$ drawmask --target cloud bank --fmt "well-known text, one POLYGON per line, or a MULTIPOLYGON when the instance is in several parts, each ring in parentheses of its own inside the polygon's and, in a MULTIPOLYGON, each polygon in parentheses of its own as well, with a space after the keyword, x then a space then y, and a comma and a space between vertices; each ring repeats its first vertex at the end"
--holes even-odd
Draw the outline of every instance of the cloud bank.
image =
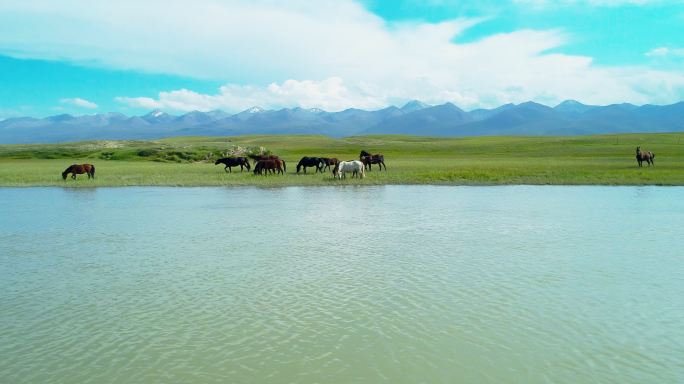
MULTIPOLYGON (((684 76, 681 72, 658 70, 643 66, 598 66, 590 57, 558 53, 571 36, 561 30, 521 30, 491 35, 475 42, 457 43, 454 39, 482 20, 466 18, 437 23, 420 22, 387 22, 352 0, 289 1, 257 0, 138 1, 92 2, 80 0, 38 1, 0 3, 0 53, 21 57, 65 60, 90 65, 224 81, 225 85, 210 95, 184 89, 170 90, 154 95, 122 95, 116 100, 131 106, 184 111, 217 109, 235 111, 254 105, 269 107, 301 106, 337 110, 352 107, 372 109, 416 98, 431 103, 453 102, 464 108, 488 107, 531 100, 549 104, 571 98, 596 105, 618 102, 647 103, 671 103, 684 97, 684 76)), ((589 4, 615 5, 618 1, 596 1, 589 4)), ((646 1, 622 1, 637 4, 646 1)))

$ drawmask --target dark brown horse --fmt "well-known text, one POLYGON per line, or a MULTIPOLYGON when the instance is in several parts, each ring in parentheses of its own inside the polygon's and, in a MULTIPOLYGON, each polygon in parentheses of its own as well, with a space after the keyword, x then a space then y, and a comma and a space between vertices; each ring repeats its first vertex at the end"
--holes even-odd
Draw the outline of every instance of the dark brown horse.
POLYGON ((303 156, 299 162, 296 167, 296 174, 303 168, 305 175, 307 172, 307 167, 315 167, 316 173, 323 172, 323 162, 322 158, 317 157, 313 157, 303 156))
POLYGON ((232 166, 240 166, 242 172, 245 167, 250 172, 251 167, 249 162, 247 158, 243 157, 230 157, 226 158, 220 158, 216 160, 215 165, 224 164, 225 166, 224 171, 232 173, 232 166))
POLYGON ((280 159, 270 159, 268 160, 261 160, 256 163, 254 169, 254 175, 260 174, 259 175, 271 173, 275 173, 284 174, 283 167, 284 161, 280 159))
POLYGON ((655 156, 655 154, 649 151, 641 151, 639 145, 636 149, 636 157, 638 164, 639 167, 642 167, 642 162, 645 161, 647 162, 649 166, 654 165, 654 161, 653 160, 655 156))
POLYGON ((381 171, 384 165, 385 172, 387 170, 384 161, 384 154, 371 154, 362 149, 359 158, 363 163, 366 168, 370 171, 372 167, 370 166, 377 163, 381 171))
POLYGON ((274 155, 249 155, 247 156, 256 162, 257 162, 265 160, 280 160, 282 166, 285 172, 286 172, 286 165, 285 161, 279 158, 278 156, 274 155))
POLYGON ((62 176, 65 181, 69 173, 72 173, 71 178, 75 180, 77 174, 82 174, 86 173, 88 175, 88 179, 95 178, 95 169, 94 165, 90 164, 73 164, 66 169, 62 174, 62 176))
POLYGON ((331 165, 334 168, 338 163, 339 165, 339 160, 336 158, 321 158, 323 165, 324 165, 323 170, 324 172, 326 169, 330 169, 331 165))

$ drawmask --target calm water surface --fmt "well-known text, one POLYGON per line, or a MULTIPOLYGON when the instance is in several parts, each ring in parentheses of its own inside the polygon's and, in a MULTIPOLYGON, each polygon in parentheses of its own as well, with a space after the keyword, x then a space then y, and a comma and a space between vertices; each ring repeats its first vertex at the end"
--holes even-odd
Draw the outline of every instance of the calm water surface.
POLYGON ((380 187, 253 189, 190 188, 0 189, 0 383, 46 382, 59 383, 243 382, 264 383, 485 383, 684 383, 684 188, 632 187, 468 187, 390 186, 380 187))

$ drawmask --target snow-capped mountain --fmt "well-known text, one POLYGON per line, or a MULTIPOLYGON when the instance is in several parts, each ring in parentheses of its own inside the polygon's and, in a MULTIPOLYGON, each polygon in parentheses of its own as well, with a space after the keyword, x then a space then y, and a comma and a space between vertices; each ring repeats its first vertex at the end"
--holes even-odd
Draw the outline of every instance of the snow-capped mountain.
POLYGON ((193 111, 179 116, 156 110, 141 116, 128 116, 118 113, 111 113, 77 116, 65 114, 42 118, 22 117, 0 120, 0 143, 40 143, 104 139, 150 139, 186 135, 299 134, 320 134, 338 137, 362 134, 404 134, 438 136, 511 135, 567 135, 630 132, 663 132, 684 131, 684 102, 664 106, 621 104, 594 106, 569 100, 552 107, 532 102, 517 104, 507 104, 491 109, 478 109, 467 112, 450 103, 433 106, 412 100, 400 108, 393 106, 373 111, 352 108, 337 112, 329 112, 316 108, 285 108, 277 110, 268 110, 256 106, 233 115, 219 110, 205 112, 193 111))

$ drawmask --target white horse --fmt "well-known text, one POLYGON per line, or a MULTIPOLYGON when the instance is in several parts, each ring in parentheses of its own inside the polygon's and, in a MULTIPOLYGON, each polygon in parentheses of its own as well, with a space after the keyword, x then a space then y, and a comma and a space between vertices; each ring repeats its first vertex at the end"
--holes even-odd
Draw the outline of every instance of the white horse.
POLYGON ((337 166, 333 170, 333 176, 339 178, 339 179, 346 178, 346 173, 350 172, 352 173, 352 177, 357 176, 361 178, 365 178, 365 169, 364 165, 361 161, 355 160, 350 161, 343 161, 339 162, 337 166))

